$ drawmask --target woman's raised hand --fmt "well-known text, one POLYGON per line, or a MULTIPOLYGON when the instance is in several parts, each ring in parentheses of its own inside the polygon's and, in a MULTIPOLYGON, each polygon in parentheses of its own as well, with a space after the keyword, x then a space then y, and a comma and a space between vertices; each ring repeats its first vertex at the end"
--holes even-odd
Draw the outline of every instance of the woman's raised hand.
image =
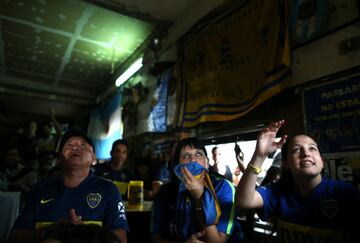
POLYGON ((277 133, 280 128, 285 122, 284 120, 280 120, 278 121, 270 123, 270 124, 266 127, 261 130, 258 135, 256 149, 256 154, 259 156, 266 157, 277 149, 282 147, 282 146, 286 141, 287 135, 282 136, 280 140, 277 143, 275 139, 277 133))

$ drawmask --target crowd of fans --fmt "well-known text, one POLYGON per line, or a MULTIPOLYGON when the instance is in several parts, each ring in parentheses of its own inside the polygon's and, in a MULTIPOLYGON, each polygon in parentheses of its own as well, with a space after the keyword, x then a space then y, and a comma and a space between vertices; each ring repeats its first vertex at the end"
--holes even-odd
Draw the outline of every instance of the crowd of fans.
POLYGON ((283 120, 271 123, 259 132, 254 153, 250 161, 244 166, 244 155, 237 145, 234 150, 238 166, 235 172, 230 170, 220 159, 221 151, 215 146, 212 151, 214 163, 210 166, 206 150, 201 141, 196 138, 183 139, 174 144, 173 150, 166 158, 154 163, 151 157, 144 156, 140 153, 130 162, 128 157, 129 145, 125 139, 115 140, 110 153, 111 159, 102 163, 97 163, 94 146, 91 140, 84 134, 78 131, 68 131, 63 135, 54 115, 50 113, 51 123, 43 123, 38 130, 36 122, 29 122, 25 129, 17 129, 7 137, 1 145, 0 184, 0 191, 21 191, 20 214, 13 227, 9 242, 22 242, 26 239, 35 242, 80 242, 91 234, 85 234, 89 229, 93 233, 92 242, 101 242, 101 237, 106 237, 111 242, 127 242, 129 230, 126 214, 127 191, 129 182, 135 180, 143 181, 144 200, 154 200, 149 228, 153 242, 245 242, 249 233, 238 218, 246 212, 247 220, 252 220, 255 211, 262 220, 276 222, 273 230, 279 232, 278 236, 292 239, 305 230, 308 237, 349 239, 355 235, 358 223, 345 217, 351 214, 359 217, 360 193, 358 189, 344 182, 332 180, 323 176, 324 163, 317 144, 310 136, 298 135, 287 140, 286 134, 279 141, 275 141, 277 131, 285 124, 283 120), (281 154, 276 155, 273 163, 261 185, 257 181, 264 160, 282 147, 281 154), (71 232, 81 232, 84 237, 78 235, 71 236, 71 232), (83 224, 97 224, 103 227, 87 226, 83 224), (70 232, 65 237, 61 232, 70 232))

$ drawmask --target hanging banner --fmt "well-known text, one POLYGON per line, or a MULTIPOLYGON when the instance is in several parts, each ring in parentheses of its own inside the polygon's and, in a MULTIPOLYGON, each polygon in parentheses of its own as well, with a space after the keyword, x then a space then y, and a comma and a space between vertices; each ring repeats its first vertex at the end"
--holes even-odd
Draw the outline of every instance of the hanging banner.
POLYGON ((199 23, 201 30, 197 29, 188 35, 192 39, 184 40, 180 55, 179 70, 179 80, 177 90, 177 108, 175 122, 177 127, 192 127, 204 122, 212 122, 227 121, 241 117, 271 97, 288 87, 290 83, 289 50, 287 27, 287 1, 273 1, 253 0, 238 8, 231 7, 217 19, 207 18, 208 23, 199 23))
POLYGON ((309 88, 303 91, 304 110, 307 133, 313 136, 318 142, 322 152, 328 153, 350 151, 360 151, 360 76, 354 76, 349 78, 345 78, 337 81, 309 88))
POLYGON ((160 77, 160 83, 156 89, 153 95, 152 104, 152 109, 149 116, 148 123, 148 130, 151 132, 165 132, 167 128, 167 107, 168 87, 168 83, 171 77, 172 72, 170 68, 169 70, 165 71, 160 77))
POLYGON ((122 98, 121 92, 116 92, 112 98, 106 103, 101 106, 97 107, 91 114, 89 122, 87 134, 91 139, 95 147, 95 151, 97 159, 105 160, 110 158, 110 152, 114 141, 121 138, 122 136, 123 127, 121 119, 121 110, 120 106, 122 98))

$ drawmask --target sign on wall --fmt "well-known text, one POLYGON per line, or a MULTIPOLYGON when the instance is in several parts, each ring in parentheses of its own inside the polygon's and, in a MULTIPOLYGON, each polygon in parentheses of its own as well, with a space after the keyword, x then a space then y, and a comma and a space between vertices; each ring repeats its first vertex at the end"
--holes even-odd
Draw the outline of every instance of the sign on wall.
POLYGON ((359 189, 360 189, 360 152, 350 152, 352 153, 346 152, 348 153, 337 153, 323 154, 325 161, 325 170, 327 177, 329 177, 338 180, 342 180, 350 183, 359 189))
POLYGON ((308 134, 313 135, 319 144, 322 152, 331 153, 349 151, 360 151, 360 75, 357 75, 306 89, 303 92, 304 111, 306 128, 308 134))

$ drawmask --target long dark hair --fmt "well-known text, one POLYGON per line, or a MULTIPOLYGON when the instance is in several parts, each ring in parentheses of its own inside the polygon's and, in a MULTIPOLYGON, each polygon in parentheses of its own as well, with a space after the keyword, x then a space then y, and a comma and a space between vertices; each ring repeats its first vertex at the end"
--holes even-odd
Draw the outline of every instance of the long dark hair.
POLYGON ((199 139, 195 138, 185 138, 181 140, 180 140, 176 145, 172 159, 172 163, 170 164, 169 165, 170 179, 170 183, 165 183, 160 190, 162 190, 166 187, 170 187, 171 189, 167 191, 167 194, 165 195, 161 193, 158 193, 156 197, 173 198, 177 198, 178 192, 178 187, 181 181, 179 179, 175 174, 173 170, 175 166, 179 164, 181 151, 184 147, 188 146, 195 149, 199 149, 203 151, 206 157, 207 157, 207 153, 205 147, 201 141, 199 139))

